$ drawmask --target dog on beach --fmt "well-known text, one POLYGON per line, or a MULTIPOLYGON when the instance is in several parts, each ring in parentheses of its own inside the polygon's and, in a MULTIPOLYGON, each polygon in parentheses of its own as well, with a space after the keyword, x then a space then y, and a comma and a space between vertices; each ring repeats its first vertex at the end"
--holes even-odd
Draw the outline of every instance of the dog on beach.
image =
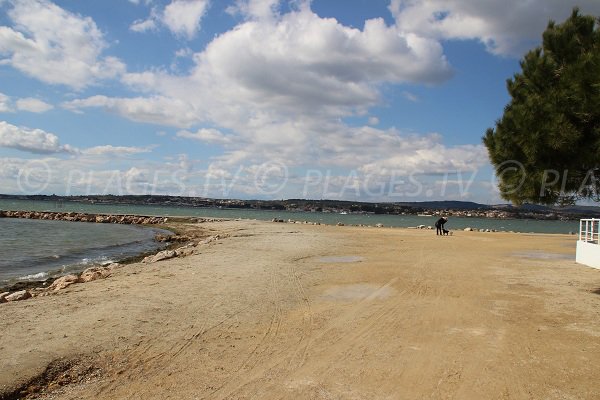
POLYGON ((443 235, 449 236, 447 235, 452 235, 452 232, 448 231, 450 230, 444 229, 443 230, 443 235))

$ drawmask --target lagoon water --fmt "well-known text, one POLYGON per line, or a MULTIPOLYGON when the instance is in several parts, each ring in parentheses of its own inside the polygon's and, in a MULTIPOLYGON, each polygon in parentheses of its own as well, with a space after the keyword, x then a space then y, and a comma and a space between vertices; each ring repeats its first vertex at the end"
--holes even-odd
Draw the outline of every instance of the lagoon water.
POLYGON ((21 280, 41 280, 75 271, 80 271, 87 267, 118 260, 157 248, 159 244, 153 240, 157 230, 129 225, 100 224, 77 222, 0 218, 0 286, 21 280))
MULTIPOLYGON (((17 200, 0 200, 0 210, 16 210, 78 212, 116 214, 132 214, 158 216, 187 216, 268 220, 277 218, 333 224, 341 222, 347 225, 356 224, 374 225, 380 223, 387 227, 412 227, 420 225, 434 225, 437 217, 421 217, 413 215, 392 215, 352 214, 342 215, 335 213, 278 211, 262 210, 205 208, 164 206, 87 204, 87 203, 17 200)), ((445 228, 452 229, 462 229, 469 227, 476 229, 493 229, 504 231, 543 233, 562 233, 577 232, 579 228, 579 221, 550 221, 519 219, 498 219, 459 217, 451 217, 445 228)))

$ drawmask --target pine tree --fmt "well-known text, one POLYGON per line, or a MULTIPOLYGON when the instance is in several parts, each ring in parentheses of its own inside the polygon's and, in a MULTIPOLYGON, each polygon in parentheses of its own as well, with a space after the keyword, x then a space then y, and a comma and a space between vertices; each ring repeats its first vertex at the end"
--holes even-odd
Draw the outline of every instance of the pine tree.
POLYGON ((598 25, 600 20, 592 16, 580 15, 577 7, 562 25, 551 21, 544 33, 542 46, 527 53, 520 63, 522 71, 506 82, 511 100, 505 108, 502 118, 496 122, 495 129, 488 129, 483 139, 499 180, 499 187, 502 197, 517 204, 528 202, 544 204, 569 204, 581 199, 600 201, 600 32, 598 25))

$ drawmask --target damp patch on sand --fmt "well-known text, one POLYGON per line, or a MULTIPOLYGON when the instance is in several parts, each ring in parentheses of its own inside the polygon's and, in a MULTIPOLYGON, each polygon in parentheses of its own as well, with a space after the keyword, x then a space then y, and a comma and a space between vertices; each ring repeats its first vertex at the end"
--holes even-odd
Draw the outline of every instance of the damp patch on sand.
POLYGON ((516 257, 533 259, 550 260, 574 260, 576 255, 572 254, 558 253, 553 253, 541 251, 528 251, 526 252, 521 252, 513 253, 512 256, 516 257))
POLYGON ((317 259, 318 262, 325 263, 353 263, 360 262, 364 260, 364 257, 356 256, 328 256, 324 257, 321 257, 317 259))
POLYGON ((360 284, 340 285, 329 288, 323 293, 322 298, 334 301, 347 301, 367 299, 367 300, 382 299, 386 298, 392 295, 395 291, 392 287, 386 286, 380 286, 364 283, 366 284, 360 284))

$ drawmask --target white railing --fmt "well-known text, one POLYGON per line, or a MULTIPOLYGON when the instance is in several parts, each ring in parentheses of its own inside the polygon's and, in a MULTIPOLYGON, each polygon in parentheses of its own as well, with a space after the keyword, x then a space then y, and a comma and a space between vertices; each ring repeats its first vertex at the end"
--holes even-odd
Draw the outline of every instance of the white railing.
POLYGON ((585 242, 591 243, 600 244, 600 219, 590 219, 580 219, 580 225, 579 240, 585 242))

